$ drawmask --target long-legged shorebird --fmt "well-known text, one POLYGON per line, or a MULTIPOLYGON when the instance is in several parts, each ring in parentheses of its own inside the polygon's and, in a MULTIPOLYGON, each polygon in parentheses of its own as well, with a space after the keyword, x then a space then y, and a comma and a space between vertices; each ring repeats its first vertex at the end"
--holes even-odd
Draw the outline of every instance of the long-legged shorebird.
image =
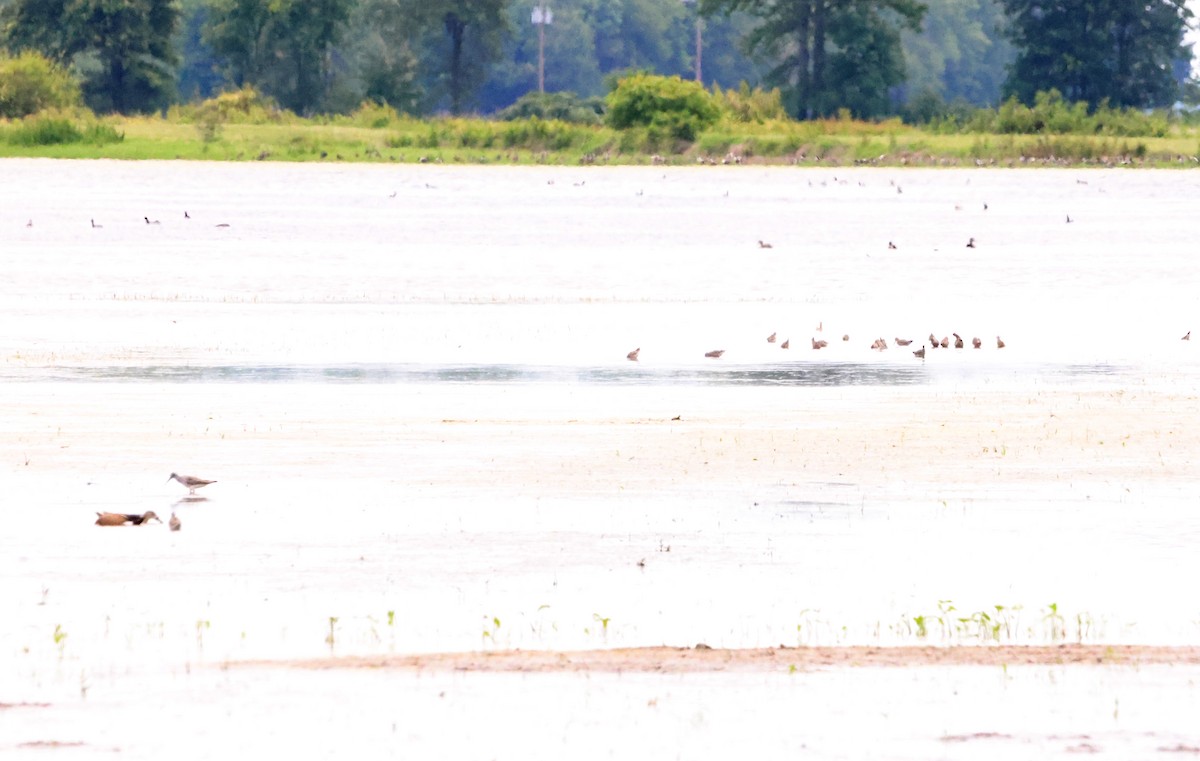
POLYGON ((173 472, 167 479, 168 483, 172 478, 188 488, 190 494, 194 494, 196 489, 217 482, 214 480, 209 480, 187 475, 180 475, 173 472))
POLYGON ((638 361, 640 351, 640 347, 627 353, 627 359, 631 361, 638 361))
POLYGON ((129 523, 133 525, 140 525, 151 520, 162 522, 153 511, 148 511, 142 515, 132 514, 125 514, 105 512, 98 512, 95 525, 106 526, 120 526, 129 523))
POLYGON ((181 522, 175 513, 172 513, 168 524, 171 531, 179 531, 181 528, 181 522))

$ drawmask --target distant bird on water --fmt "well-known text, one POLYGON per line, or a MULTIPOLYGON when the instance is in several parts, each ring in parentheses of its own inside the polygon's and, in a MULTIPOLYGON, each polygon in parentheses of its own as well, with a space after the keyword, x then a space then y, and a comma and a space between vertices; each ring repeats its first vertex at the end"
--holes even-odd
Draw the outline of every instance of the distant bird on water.
POLYGON ((973 337, 972 342, 973 348, 980 349, 982 344, 982 340, 978 337, 973 337))
POLYGON ((185 219, 190 219, 190 214, 185 209, 184 215, 185 219))
POLYGON ((725 350, 713 350, 705 353, 705 358, 720 358, 725 352, 725 350))
POLYGON ((972 236, 966 245, 967 248, 974 248, 976 247, 975 240, 972 236))
POLYGON ((173 472, 167 479, 168 483, 172 479, 177 481, 189 489, 189 494, 194 494, 196 489, 217 482, 214 480, 209 480, 187 475, 180 475, 173 472))
POLYGON ((160 220, 151 220, 147 217, 144 217, 145 223, 149 225, 156 225, 160 224, 160 220))
POLYGON ((824 348, 828 345, 827 341, 823 339, 820 340, 813 338, 811 340, 813 350, 818 350, 824 348))
POLYGON ((918 358, 923 359, 925 358, 925 348, 923 345, 919 350, 913 351, 913 355, 918 358))
POLYGON ((996 337, 997 348, 1002 350, 1006 345, 999 335, 996 337))
POLYGON ((1190 340, 1190 329, 1181 339, 1182 340, 1186 340, 1184 341, 1190 340))
POLYGON ((94 219, 90 219, 91 225, 91 227, 97 229, 102 228, 103 226, 96 223, 95 223, 94 219))
POLYGON ((768 343, 775 343, 777 338, 777 335, 774 331, 773 333, 769 335, 766 339, 768 343))
POLYGON ((630 351, 627 355, 627 359, 631 361, 638 361, 639 351, 640 353, 640 347, 630 351))
POLYGON ((897 250, 898 247, 892 241, 888 241, 888 249, 891 250, 897 250))
POLYGON ((131 514, 125 514, 105 512, 97 512, 98 517, 94 524, 101 526, 121 526, 126 524, 139 525, 146 523, 151 520, 162 522, 153 511, 147 511, 143 515, 131 514))
POLYGON ((912 339, 904 339, 897 337, 893 339, 898 346, 907 346, 912 343, 912 339))
POLYGON ((790 345, 790 339, 785 339, 780 346, 783 349, 789 349, 790 345))
POLYGON ((181 528, 181 522, 175 513, 172 513, 168 524, 171 531, 179 531, 181 528))
POLYGON ((762 249, 768 249, 773 248, 773 245, 760 239, 758 242, 758 246, 762 249))

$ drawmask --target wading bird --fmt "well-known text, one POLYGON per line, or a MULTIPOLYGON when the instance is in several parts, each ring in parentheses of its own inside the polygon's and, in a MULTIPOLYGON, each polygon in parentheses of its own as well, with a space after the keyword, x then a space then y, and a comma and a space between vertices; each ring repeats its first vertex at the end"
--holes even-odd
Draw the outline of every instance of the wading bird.
POLYGON ((190 494, 194 494, 195 490, 216 482, 215 480, 208 480, 192 476, 184 475, 180 475, 172 472, 166 481, 175 480, 188 488, 190 494))

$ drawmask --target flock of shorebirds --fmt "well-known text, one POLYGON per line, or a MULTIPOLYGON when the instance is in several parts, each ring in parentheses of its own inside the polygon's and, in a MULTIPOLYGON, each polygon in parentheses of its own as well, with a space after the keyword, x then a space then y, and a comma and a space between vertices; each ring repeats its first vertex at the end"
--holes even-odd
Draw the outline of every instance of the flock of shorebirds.
MULTIPOLYGON (((911 353, 916 357, 923 360, 926 355, 926 349, 950 348, 961 349, 965 348, 967 341, 955 331, 951 336, 944 336, 939 339, 932 333, 928 336, 929 346, 922 345, 911 353)), ((870 349, 882 352, 890 348, 886 338, 878 337, 871 344, 870 349)), ((812 350, 822 350, 830 344, 826 339, 810 338, 812 350)), ((720 359, 726 351, 725 349, 716 349, 705 352, 704 357, 712 359, 720 359)), ((914 340, 905 338, 894 337, 894 344, 900 347, 910 347, 914 340)), ((626 358, 630 361, 639 361, 640 347, 627 353, 626 358)), ((973 349, 981 349, 984 341, 978 337, 973 337, 970 342, 973 349)), ((777 344, 778 335, 774 332, 765 338, 767 343, 777 344)), ((997 349, 1004 349, 1007 343, 999 336, 995 340, 997 349)), ((786 339, 777 345, 782 349, 790 349, 790 339, 786 339)), ((1184 341, 1190 341, 1190 330, 1180 338, 1184 341)), ((841 341, 847 342, 851 341, 849 334, 843 334, 841 341)), ((821 331, 824 327, 819 324, 816 331, 821 331)))
MULTIPOLYGON (((144 216, 143 218, 145 225, 162 225, 161 220, 144 216)), ((96 222, 94 218, 90 219, 90 228, 97 229, 103 229, 104 225, 96 222)), ((213 225, 218 228, 228 228, 231 226, 229 223, 221 222, 213 225)), ((34 227, 34 223, 31 217, 24 226, 30 228, 34 227)), ((186 209, 183 213, 183 217, 190 220, 192 217, 186 209)))
MULTIPOLYGON (((152 521, 163 522, 154 511, 146 511, 143 515, 106 512, 97 512, 97 518, 94 525, 105 526, 144 525, 152 521)), ((195 490, 216 482, 215 480, 210 480, 187 475, 182 475, 172 472, 166 481, 176 480, 189 489, 189 494, 195 494, 195 490)), ((181 529, 182 523, 176 514, 172 512, 168 524, 171 531, 177 531, 181 529)))
MULTIPOLYGON (((939 339, 932 332, 928 338, 930 349, 949 348, 964 349, 967 341, 957 333, 951 333, 953 339, 946 335, 939 339)), ((781 349, 790 349, 790 338, 778 343, 778 334, 774 332, 765 338, 767 343, 778 344, 781 349)), ((870 349, 881 352, 890 348, 886 338, 879 337, 872 342, 870 349)), ((820 350, 826 348, 829 344, 828 340, 812 337, 810 341, 812 350, 820 350)), ((725 353, 726 349, 716 349, 705 352, 704 357, 718 360, 725 353)), ((894 342, 898 347, 910 347, 913 343, 913 339, 894 337, 894 342)), ((926 347, 922 344, 919 349, 911 351, 916 358, 924 359, 926 355, 926 347)), ((629 361, 639 361, 640 347, 629 352, 626 356, 629 361)), ((981 349, 984 341, 978 337, 973 337, 970 342, 973 349, 981 349)), ((996 336, 996 348, 1002 349, 1007 345, 1000 336, 996 336)), ((849 334, 843 334, 841 341, 846 342, 851 341, 849 334)), ((816 331, 821 331, 823 327, 819 324, 816 331)))

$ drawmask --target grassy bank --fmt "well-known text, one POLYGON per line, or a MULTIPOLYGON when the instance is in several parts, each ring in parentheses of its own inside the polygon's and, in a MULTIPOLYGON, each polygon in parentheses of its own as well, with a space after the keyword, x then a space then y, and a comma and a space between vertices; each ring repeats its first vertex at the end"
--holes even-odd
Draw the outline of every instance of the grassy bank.
POLYGON ((939 133, 894 122, 870 123, 839 120, 804 122, 778 120, 761 123, 722 122, 688 144, 662 139, 640 129, 617 131, 607 127, 538 120, 496 121, 477 119, 400 119, 359 115, 328 120, 307 120, 291 117, 248 124, 174 115, 168 118, 147 117, 37 116, 0 125, 0 157, 304 161, 408 163, 427 162, 483 164, 654 164, 739 163, 826 166, 1012 166, 1067 165, 1200 167, 1200 129, 1177 127, 1164 136, 1130 137, 1078 134, 1035 134, 939 133), (75 125, 74 134, 68 131, 54 120, 75 125))

